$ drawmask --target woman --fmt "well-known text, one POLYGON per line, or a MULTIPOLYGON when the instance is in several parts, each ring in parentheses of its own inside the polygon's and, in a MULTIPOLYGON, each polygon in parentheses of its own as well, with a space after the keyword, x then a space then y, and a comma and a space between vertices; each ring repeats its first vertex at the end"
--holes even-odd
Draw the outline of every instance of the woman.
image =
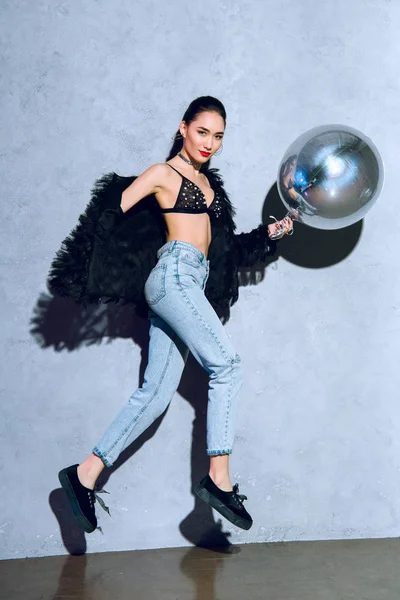
POLYGON ((53 292, 86 300, 95 298, 122 299, 140 304, 140 294, 144 294, 149 309, 150 327, 149 360, 142 387, 133 394, 91 453, 81 464, 68 467, 59 472, 59 479, 69 498, 77 521, 86 532, 93 532, 97 526, 94 489, 96 481, 105 466, 110 467, 122 451, 140 435, 167 407, 178 386, 189 350, 210 376, 207 418, 207 453, 210 459, 209 473, 195 487, 196 494, 235 525, 244 529, 251 528, 252 520, 242 503, 246 496, 238 494, 238 485, 232 486, 229 475, 229 456, 232 452, 238 397, 242 384, 242 374, 240 360, 219 318, 224 309, 237 300, 237 267, 251 266, 274 251, 272 240, 292 231, 292 222, 288 217, 267 227, 261 226, 247 234, 235 235, 232 207, 215 170, 208 170, 209 159, 221 148, 226 124, 225 109, 219 100, 206 96, 194 100, 184 114, 169 161, 154 165, 136 178, 118 178, 115 174, 102 180, 95 191, 95 198, 109 198, 98 212, 94 231, 81 219, 81 229, 90 230, 91 247, 79 285, 75 274, 67 273, 82 231, 78 228, 66 242, 54 262, 49 284, 53 292), (150 197, 158 204, 158 216, 153 206, 144 214, 139 207, 150 197), (136 232, 124 222, 128 211, 134 215, 132 223, 142 223, 136 232), (114 197, 119 197, 119 205, 113 207, 114 197), (157 221, 160 211, 163 216, 162 225, 157 221), (212 272, 215 279, 208 281, 212 272))

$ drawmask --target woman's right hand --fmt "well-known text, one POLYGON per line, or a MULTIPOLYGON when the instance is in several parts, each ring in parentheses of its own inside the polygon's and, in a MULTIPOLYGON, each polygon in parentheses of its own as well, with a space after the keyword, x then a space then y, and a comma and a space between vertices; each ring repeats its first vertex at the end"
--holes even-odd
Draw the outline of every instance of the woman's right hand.
POLYGON ((292 235, 293 231, 293 221, 288 214, 284 218, 279 221, 275 219, 275 223, 268 225, 268 234, 271 240, 276 240, 280 239, 285 235, 292 235))

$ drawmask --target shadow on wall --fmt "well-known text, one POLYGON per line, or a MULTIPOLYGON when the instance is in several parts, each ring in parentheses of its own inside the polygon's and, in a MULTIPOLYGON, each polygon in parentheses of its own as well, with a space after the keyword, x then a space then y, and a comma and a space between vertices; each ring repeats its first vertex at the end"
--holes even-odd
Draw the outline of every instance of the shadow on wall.
MULTIPOLYGON (((294 235, 284 239, 284 243, 280 244, 280 256, 289 262, 305 268, 319 269, 335 265, 347 258, 355 248, 361 236, 364 222, 360 221, 352 225, 341 229, 331 231, 315 229, 300 223, 294 223, 294 235)), ((262 214, 262 222, 266 224, 270 222, 269 215, 275 215, 279 219, 286 215, 286 210, 280 198, 277 186, 275 183, 270 190, 264 203, 262 214)))
MULTIPOLYGON (((83 307, 68 299, 53 297, 47 294, 40 294, 31 322, 31 333, 42 348, 52 347, 57 351, 74 351, 83 346, 103 343, 106 338, 108 344, 115 338, 130 339, 141 348, 141 361, 138 384, 141 385, 148 358, 148 322, 135 314, 131 306, 112 303, 83 307)), ((241 286, 254 285, 264 280, 269 265, 281 256, 293 264, 308 268, 321 268, 331 266, 345 259, 355 247, 361 235, 362 224, 358 223, 345 229, 333 231, 320 231, 295 223, 295 235, 280 241, 278 254, 271 258, 269 264, 261 264, 250 270, 242 270, 239 274, 241 286)), ((177 392, 190 403, 194 412, 191 454, 191 481, 194 486, 208 470, 208 458, 206 454, 206 414, 208 378, 205 372, 190 356, 177 392)), ((230 546, 229 533, 223 531, 221 520, 215 522, 211 508, 195 496, 194 510, 180 523, 180 532, 191 543, 197 546, 217 549, 225 553, 230 546)), ((57 488, 51 492, 49 498, 50 505, 59 523, 65 548, 72 555, 86 553, 86 543, 84 534, 77 530, 62 490, 57 488)), ((114 466, 104 471, 98 483, 100 487, 104 486, 111 474, 140 449, 156 432, 165 415, 165 413, 123 453, 114 466)), ((262 212, 262 222, 268 225, 270 213, 281 219, 286 211, 279 197, 276 184, 266 196, 262 212)))
POLYGON ((86 554, 87 547, 85 535, 84 531, 78 526, 74 518, 66 495, 63 489, 57 488, 50 493, 49 498, 49 504, 60 526, 60 530, 64 546, 70 556, 78 556, 86 554))

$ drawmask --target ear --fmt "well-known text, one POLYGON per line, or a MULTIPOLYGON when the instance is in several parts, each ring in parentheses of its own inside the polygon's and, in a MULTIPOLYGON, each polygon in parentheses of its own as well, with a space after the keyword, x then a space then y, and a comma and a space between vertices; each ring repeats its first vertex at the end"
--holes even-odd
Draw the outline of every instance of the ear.
POLYGON ((180 125, 180 132, 183 137, 185 137, 187 132, 187 126, 185 122, 186 121, 182 121, 180 125))

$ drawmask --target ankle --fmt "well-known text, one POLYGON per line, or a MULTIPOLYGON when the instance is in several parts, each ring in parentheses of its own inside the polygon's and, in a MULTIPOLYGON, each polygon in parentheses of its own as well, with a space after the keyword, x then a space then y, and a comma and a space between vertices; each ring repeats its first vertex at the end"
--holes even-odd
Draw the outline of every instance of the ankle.
POLYGON ((78 477, 82 485, 90 489, 94 489, 97 480, 104 467, 104 465, 100 458, 94 455, 92 455, 79 465, 77 469, 78 477))
POLYGON ((209 476, 215 485, 219 488, 224 491, 232 491, 233 487, 231 483, 230 478, 228 473, 222 473, 214 472, 210 469, 209 476))
POLYGON ((77 471, 78 478, 81 484, 85 487, 89 489, 93 490, 97 479, 94 475, 90 473, 86 466, 82 464, 78 466, 77 471))

